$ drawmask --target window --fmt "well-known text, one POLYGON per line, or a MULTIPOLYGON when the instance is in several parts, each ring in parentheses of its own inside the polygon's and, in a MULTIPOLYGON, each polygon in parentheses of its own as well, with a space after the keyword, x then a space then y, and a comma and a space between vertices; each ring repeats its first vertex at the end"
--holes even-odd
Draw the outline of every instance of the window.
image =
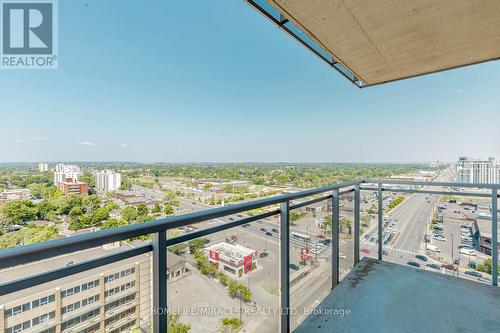
POLYGON ((22 305, 22 310, 23 312, 27 311, 31 309, 31 303, 26 303, 22 305))
POLYGON ((13 308, 12 311, 12 315, 16 315, 22 312, 22 306, 17 306, 13 308))
POLYGON ((71 288, 65 290, 61 293, 62 297, 66 297, 81 292, 79 291, 83 291, 99 286, 99 280, 94 280, 75 287, 71 288))

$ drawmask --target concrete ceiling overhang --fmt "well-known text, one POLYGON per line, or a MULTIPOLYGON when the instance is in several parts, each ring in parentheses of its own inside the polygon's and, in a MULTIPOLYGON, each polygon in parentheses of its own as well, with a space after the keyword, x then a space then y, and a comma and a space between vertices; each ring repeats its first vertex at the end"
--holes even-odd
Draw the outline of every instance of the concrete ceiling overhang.
MULTIPOLYGON (((354 82, 359 81, 359 86, 379 84, 492 60, 500 59, 500 0, 267 0, 266 5, 280 12, 281 22, 291 22, 305 35, 331 57, 334 63, 338 62, 354 76, 354 82)), ((252 4, 258 1, 247 1, 252 4)))

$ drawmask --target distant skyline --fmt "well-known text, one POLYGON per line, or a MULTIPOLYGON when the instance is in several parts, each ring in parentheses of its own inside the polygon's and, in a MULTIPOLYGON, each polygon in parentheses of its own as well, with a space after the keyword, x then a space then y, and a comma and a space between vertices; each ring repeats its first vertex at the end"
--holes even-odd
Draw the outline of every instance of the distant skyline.
POLYGON ((428 162, 438 160, 452 162, 460 156, 500 158, 500 61, 492 62, 370 88, 359 90, 242 1, 223 0, 215 2, 186 1, 180 2, 148 1, 146 5, 131 0, 87 1, 59 1, 59 70, 0 70, 0 162, 102 161, 157 162, 390 162, 401 163, 428 162))

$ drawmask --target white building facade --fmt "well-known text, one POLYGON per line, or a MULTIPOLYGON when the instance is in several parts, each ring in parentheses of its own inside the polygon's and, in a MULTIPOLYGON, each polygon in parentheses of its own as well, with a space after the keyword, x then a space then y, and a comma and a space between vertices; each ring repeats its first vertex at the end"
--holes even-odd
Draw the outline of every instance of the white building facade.
POLYGON ((54 173, 54 185, 58 185, 59 183, 66 182, 67 179, 71 179, 76 182, 78 179, 82 174, 81 170, 78 166, 74 165, 71 165, 59 164, 55 166, 54 173))
POLYGON ((115 191, 119 189, 121 185, 121 173, 116 173, 110 170, 105 170, 103 171, 99 171, 95 173, 96 181, 96 186, 95 184, 96 189, 110 192, 115 191))
POLYGON ((466 157, 460 157, 457 166, 457 181, 464 183, 493 184, 500 184, 500 161, 493 158, 483 159, 477 159, 466 157))
POLYGON ((47 172, 49 168, 48 164, 44 163, 39 163, 38 166, 39 171, 42 172, 47 172))

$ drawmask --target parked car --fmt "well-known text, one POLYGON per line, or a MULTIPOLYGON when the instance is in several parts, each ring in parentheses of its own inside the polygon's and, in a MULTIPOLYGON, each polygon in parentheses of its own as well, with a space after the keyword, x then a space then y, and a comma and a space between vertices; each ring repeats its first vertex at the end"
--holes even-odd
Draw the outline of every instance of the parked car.
POLYGON ((472 256, 475 256, 476 254, 475 250, 473 249, 463 247, 459 249, 459 253, 472 256))
POLYGON ((275 228, 274 229, 273 227, 272 232, 279 233, 279 230, 275 228))
POLYGON ((370 253, 370 250, 367 248, 362 248, 361 247, 360 252, 368 254, 370 253))
POLYGON ((264 233, 268 236, 272 236, 272 234, 273 233, 269 232, 264 233))
POLYGON ((426 267, 436 270, 439 270, 440 268, 440 266, 436 264, 430 263, 431 264, 427 264, 426 267))
POLYGON ((250 224, 248 223, 244 224, 243 223, 242 227, 247 228, 251 227, 250 226, 250 224))
POLYGON ((300 269, 298 266, 292 263, 292 264, 289 265, 290 268, 297 271, 300 269))
POLYGON ((261 252, 259 255, 260 258, 264 258, 268 256, 269 254, 266 252, 261 252))
POLYGON ((406 263, 409 265, 415 267, 420 267, 420 264, 414 261, 410 261, 406 263))
POLYGON ((416 255, 415 257, 420 260, 424 261, 428 261, 428 258, 426 256, 422 255, 416 255))
POLYGON ((480 273, 476 271, 465 271, 465 274, 471 276, 481 278, 483 275, 480 273))
POLYGON ((387 256, 389 254, 387 250, 383 250, 382 253, 383 255, 387 256))
POLYGON ((440 241, 446 241, 446 238, 444 236, 440 235, 433 235, 433 239, 440 241))
POLYGON ((460 264, 460 259, 458 258, 453 260, 453 264, 458 265, 460 264))
POLYGON ((264 228, 260 228, 260 231, 265 233, 268 231, 264 228))
POLYGON ((234 218, 233 217, 229 217, 229 221, 234 221, 234 218))
POLYGON ((453 271, 455 270, 455 266, 452 264, 444 264, 440 267, 447 269, 448 270, 453 270, 453 271))
POLYGON ((468 263, 468 267, 474 269, 476 269, 477 265, 476 262, 472 261, 468 263))
POLYGON ((427 250, 434 252, 438 252, 439 254, 440 250, 437 246, 429 244, 427 246, 427 250))

